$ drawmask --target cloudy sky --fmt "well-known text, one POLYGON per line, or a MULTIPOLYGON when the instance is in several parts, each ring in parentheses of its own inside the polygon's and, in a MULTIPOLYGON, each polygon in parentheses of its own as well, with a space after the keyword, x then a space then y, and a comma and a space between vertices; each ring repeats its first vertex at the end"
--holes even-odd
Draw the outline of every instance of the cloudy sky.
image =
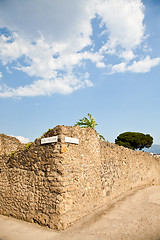
POLYGON ((160 113, 159 109, 160 101, 160 78, 160 0, 76 0, 0 0, 0 107, 1 111, 0 126, 0 132, 32 141, 43 134, 46 130, 59 124, 72 125, 89 113, 96 118, 98 125, 96 130, 112 143, 121 132, 130 131, 148 133, 153 137, 155 144, 160 144, 160 113))

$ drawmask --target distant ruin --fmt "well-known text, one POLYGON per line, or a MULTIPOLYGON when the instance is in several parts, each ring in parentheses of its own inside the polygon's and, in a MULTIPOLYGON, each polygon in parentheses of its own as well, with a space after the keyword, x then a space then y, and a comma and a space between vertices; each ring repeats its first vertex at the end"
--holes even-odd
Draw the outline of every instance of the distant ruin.
MULTIPOLYGON (((91 128, 84 129, 78 126, 72 127, 62 126, 58 126, 43 135, 43 141, 37 138, 32 144, 13 153, 0 155, 0 214, 10 216, 30 222, 35 222, 53 229, 63 230, 85 215, 115 198, 132 188, 155 184, 160 184, 160 161, 147 153, 132 150, 102 141, 96 131, 91 128)), ((3 147, 1 142, 1 144, 1 150, 3 147)))

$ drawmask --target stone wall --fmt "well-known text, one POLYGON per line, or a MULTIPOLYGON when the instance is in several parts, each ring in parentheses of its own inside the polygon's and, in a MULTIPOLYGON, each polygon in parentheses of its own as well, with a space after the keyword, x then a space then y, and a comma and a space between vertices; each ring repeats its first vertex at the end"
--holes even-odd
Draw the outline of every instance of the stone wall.
POLYGON ((58 142, 41 145, 40 139, 36 139, 29 149, 23 149, 18 151, 13 155, 0 155, 0 162, 0 214, 8 215, 31 222, 36 222, 54 229, 64 229, 88 213, 108 202, 112 199, 132 188, 153 184, 160 184, 160 161, 152 156, 148 153, 139 152, 131 150, 106 142, 101 141, 97 133, 92 128, 83 129, 78 126, 74 127, 58 126, 45 134, 44 137, 58 136, 58 142), (79 144, 65 143, 65 136, 71 137, 79 139, 79 144))
POLYGON ((5 135, 6 134, 0 134, 0 154, 7 154, 13 152, 11 151, 15 151, 20 148, 21 148, 22 144, 21 143, 17 138, 5 135))

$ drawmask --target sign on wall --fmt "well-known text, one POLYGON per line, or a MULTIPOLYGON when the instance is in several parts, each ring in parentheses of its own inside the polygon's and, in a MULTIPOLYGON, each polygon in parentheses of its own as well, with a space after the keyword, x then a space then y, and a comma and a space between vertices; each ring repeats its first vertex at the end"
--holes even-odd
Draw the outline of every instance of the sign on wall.
POLYGON ((70 143, 79 144, 79 139, 68 137, 65 136, 65 142, 70 143))
POLYGON ((41 144, 45 144, 54 142, 58 142, 58 136, 52 136, 54 137, 42 138, 41 140, 41 144))

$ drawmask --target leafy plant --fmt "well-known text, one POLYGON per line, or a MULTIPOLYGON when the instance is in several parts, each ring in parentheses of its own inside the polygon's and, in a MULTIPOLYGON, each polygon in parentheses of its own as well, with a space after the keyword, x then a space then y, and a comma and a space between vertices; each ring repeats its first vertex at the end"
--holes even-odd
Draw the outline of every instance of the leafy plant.
POLYGON ((45 131, 41 137, 45 136, 48 132, 52 130, 53 129, 48 129, 46 132, 45 131))
POLYGON ((16 152, 17 151, 12 151, 11 153, 11 157, 13 157, 16 152))
POLYGON ((104 141, 105 141, 105 139, 102 135, 98 133, 100 138, 104 141))
MULTIPOLYGON (((96 123, 96 120, 91 116, 92 115, 88 113, 88 118, 86 117, 83 118, 78 121, 75 125, 76 127, 77 125, 80 126, 82 128, 87 128, 91 127, 91 128, 95 129, 95 126, 99 124, 96 123)), ((105 141, 105 138, 101 135, 98 133, 101 139, 105 141)))
POLYGON ((95 129, 95 126, 99 124, 96 123, 96 120, 90 115, 92 114, 88 114, 89 120, 87 117, 83 117, 85 118, 79 120, 75 125, 75 126, 78 125, 83 128, 87 128, 91 127, 91 128, 95 129))
POLYGON ((33 143, 34 142, 30 142, 25 145, 26 150, 28 150, 31 146, 33 143))

